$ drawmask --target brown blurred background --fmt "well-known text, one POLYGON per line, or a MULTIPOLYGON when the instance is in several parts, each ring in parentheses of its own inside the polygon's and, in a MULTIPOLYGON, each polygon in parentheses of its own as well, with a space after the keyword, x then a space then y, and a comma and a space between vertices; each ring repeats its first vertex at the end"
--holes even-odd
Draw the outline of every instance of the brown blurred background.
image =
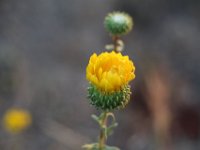
POLYGON ((133 17, 135 25, 132 32, 123 38, 126 45, 124 53, 134 60, 136 67, 136 78, 132 83, 132 90, 133 94, 130 103, 125 110, 115 112, 119 125, 113 136, 109 138, 108 143, 119 147, 123 150, 172 150, 200 150, 200 96, 199 92, 200 88, 200 27, 200 0, 147 0, 131 0, 127 1, 121 0, 37 0, 0 0, 0 117, 2 117, 6 110, 12 107, 21 107, 29 110, 33 117, 33 123, 29 129, 18 135, 12 135, 6 132, 1 124, 0 129, 0 150, 79 150, 83 144, 96 141, 98 133, 98 125, 89 117, 93 113, 100 113, 88 104, 86 88, 88 84, 85 78, 85 69, 91 54, 95 52, 99 53, 103 51, 105 44, 109 44, 111 40, 103 25, 103 20, 107 13, 116 10, 128 12, 133 17))

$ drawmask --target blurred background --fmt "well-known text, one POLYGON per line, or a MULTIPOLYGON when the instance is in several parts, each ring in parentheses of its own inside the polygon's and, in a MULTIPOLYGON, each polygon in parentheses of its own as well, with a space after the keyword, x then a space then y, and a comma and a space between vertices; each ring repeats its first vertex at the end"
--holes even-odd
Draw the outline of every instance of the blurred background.
POLYGON ((200 96, 199 92, 200 88, 200 27, 200 0, 176 0, 172 1, 166 0, 131 0, 127 1, 117 0, 36 0, 0 0, 0 115, 1 119, 0 132, 0 150, 79 150, 83 144, 95 142, 99 133, 98 126, 90 117, 92 113, 99 114, 88 102, 86 89, 88 84, 85 78, 85 71, 90 55, 95 52, 99 53, 103 51, 105 45, 112 42, 110 36, 105 30, 103 24, 104 17, 110 12, 116 10, 128 12, 134 18, 134 27, 132 32, 123 38, 126 47, 123 53, 130 56, 136 66, 136 78, 132 83, 132 96, 129 105, 123 110, 114 112, 119 125, 115 130, 115 134, 108 139, 109 145, 119 146, 123 150, 167 150, 200 150, 200 96), (9 133, 3 125, 3 118, 7 110, 18 107, 28 110, 32 117, 32 123, 30 127, 18 134, 9 133))

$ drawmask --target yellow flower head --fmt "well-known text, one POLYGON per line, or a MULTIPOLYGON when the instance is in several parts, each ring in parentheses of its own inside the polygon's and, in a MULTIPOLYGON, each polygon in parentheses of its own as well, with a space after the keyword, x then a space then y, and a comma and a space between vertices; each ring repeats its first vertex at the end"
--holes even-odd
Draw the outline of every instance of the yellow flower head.
POLYGON ((31 124, 32 120, 31 116, 28 111, 24 110, 25 109, 16 108, 12 108, 8 110, 7 111, 4 116, 3 121, 4 126, 9 132, 14 133, 18 133, 25 129, 31 124))
POLYGON ((133 63, 129 58, 128 56, 124 56, 120 53, 117 53, 113 51, 111 52, 104 52, 97 56, 95 52, 90 58, 89 63, 86 70, 86 76, 87 80, 88 80, 100 90, 103 92, 110 93, 115 92, 121 90, 122 87, 126 85, 132 80, 135 78, 135 73, 134 75, 135 67, 133 63))

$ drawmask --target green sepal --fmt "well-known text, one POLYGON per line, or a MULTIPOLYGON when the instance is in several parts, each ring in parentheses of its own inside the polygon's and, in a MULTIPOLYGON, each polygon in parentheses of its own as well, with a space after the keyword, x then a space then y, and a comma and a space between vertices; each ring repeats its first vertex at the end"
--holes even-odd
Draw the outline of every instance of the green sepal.
POLYGON ((90 104, 94 106, 98 109, 100 109, 106 111, 111 111, 111 110, 124 108, 129 101, 130 99, 130 93, 131 95, 130 86, 128 85, 126 85, 121 88, 121 90, 114 92, 109 93, 103 92, 96 87, 95 85, 91 84, 90 85, 88 89, 88 97, 90 100, 90 104))

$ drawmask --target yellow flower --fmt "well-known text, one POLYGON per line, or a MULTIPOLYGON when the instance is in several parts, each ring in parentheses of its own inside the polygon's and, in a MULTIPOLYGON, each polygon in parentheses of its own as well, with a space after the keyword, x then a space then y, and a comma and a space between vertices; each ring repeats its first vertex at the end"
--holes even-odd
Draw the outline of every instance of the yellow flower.
POLYGON ((16 108, 12 108, 8 110, 7 111, 4 116, 3 118, 3 122, 4 126, 9 132, 14 133, 18 133, 25 129, 31 124, 32 120, 31 116, 28 111, 24 110, 25 109, 16 108))
POLYGON ((128 56, 124 56, 120 53, 117 53, 113 51, 111 52, 104 52, 97 56, 95 52, 90 58, 89 63, 86 69, 86 76, 87 80, 88 80, 100 90, 107 93, 115 92, 120 90, 132 80, 135 78, 135 73, 134 75, 135 67, 133 63, 129 58, 128 56))

